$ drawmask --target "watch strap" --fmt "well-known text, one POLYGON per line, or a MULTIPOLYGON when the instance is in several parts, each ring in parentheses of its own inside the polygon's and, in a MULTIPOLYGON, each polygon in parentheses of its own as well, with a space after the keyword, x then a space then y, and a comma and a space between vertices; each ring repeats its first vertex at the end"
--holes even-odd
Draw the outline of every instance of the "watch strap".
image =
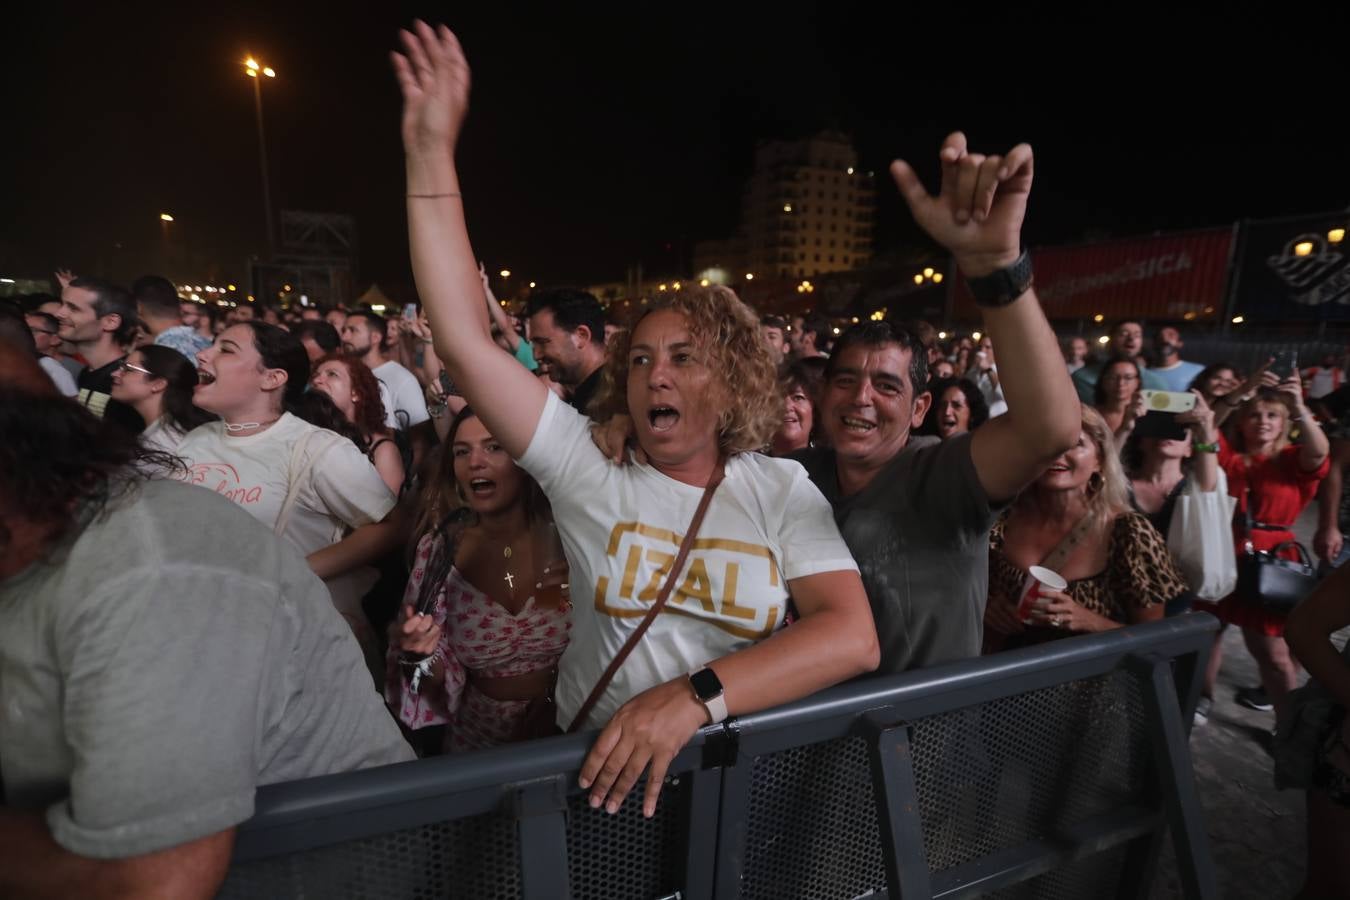
POLYGON ((1010 304, 1023 295, 1033 284, 1033 273, 1029 253, 1023 250, 1019 256, 1008 266, 987 275, 975 278, 968 278, 967 283, 977 304, 986 307, 1002 307, 1010 304))
POLYGON ((728 716, 728 710, 724 693, 721 693, 710 699, 701 701, 709 713, 710 724, 718 724, 725 720, 728 716))

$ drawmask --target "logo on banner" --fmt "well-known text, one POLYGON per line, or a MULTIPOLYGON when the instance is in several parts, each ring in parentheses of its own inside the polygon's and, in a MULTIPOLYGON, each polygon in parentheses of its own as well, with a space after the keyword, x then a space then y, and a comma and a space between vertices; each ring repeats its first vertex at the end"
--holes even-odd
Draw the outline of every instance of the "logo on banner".
POLYGON ((1350 266, 1346 265, 1346 256, 1338 249, 1332 249, 1321 234, 1302 234, 1290 240, 1280 253, 1269 256, 1266 261, 1271 270, 1291 289, 1290 300, 1305 306, 1319 306, 1331 303, 1350 306, 1350 266))
MULTIPOLYGON (((697 538, 692 545, 684 570, 661 614, 683 615, 703 621, 738 637, 759 641, 771 634, 783 616, 786 594, 773 553, 765 546, 743 541, 720 538, 697 538), (772 604, 748 601, 746 596, 765 597, 783 598, 772 604)), ((612 530, 606 555, 616 562, 622 560, 621 575, 616 585, 608 575, 597 578, 595 610, 609 616, 625 618, 644 617, 667 579, 684 536, 637 522, 618 523, 612 530)))

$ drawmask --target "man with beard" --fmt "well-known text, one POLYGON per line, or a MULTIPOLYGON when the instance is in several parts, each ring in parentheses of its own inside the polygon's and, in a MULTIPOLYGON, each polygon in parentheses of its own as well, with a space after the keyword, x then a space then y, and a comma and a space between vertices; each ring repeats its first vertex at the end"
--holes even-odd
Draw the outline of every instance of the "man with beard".
POLYGON ((598 300, 590 293, 574 289, 561 288, 534 292, 528 302, 529 331, 536 361, 547 370, 551 378, 569 390, 571 406, 584 414, 598 390, 606 357, 605 342, 605 313, 598 300))
POLYGON ((387 426, 394 429, 408 429, 426 422, 430 419, 421 385, 409 370, 386 356, 384 347, 387 331, 385 319, 374 312, 359 310, 348 314, 341 332, 343 352, 365 362, 380 383, 387 426))
MULTIPOLYGON (((1156 373, 1147 369, 1147 361, 1144 356, 1143 325, 1137 320, 1125 319, 1114 327, 1108 347, 1111 356, 1133 360, 1142 372, 1142 388, 1158 390, 1169 390, 1167 382, 1156 373)), ((1082 366, 1072 374, 1073 383, 1082 402, 1091 405, 1095 403, 1095 386, 1103 368, 1101 364, 1082 366)))

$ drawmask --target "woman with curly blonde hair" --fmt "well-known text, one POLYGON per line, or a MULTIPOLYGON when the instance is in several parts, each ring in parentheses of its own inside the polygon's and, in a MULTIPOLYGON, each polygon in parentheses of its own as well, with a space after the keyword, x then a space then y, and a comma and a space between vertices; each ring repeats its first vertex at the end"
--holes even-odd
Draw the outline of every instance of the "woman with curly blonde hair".
POLYGON ((565 404, 492 341, 477 265, 466 227, 453 151, 468 103, 468 66, 453 34, 418 23, 415 33, 402 34, 406 56, 395 54, 395 68, 404 98, 403 129, 412 263, 438 355, 489 432, 545 490, 570 566, 572 638, 559 663, 556 723, 567 728, 672 575, 675 589, 580 725, 602 729, 579 773, 592 805, 615 812, 644 771, 648 774, 642 810, 651 817, 669 763, 701 725, 794 700, 876 667, 879 657, 875 628, 856 566, 840 536, 829 506, 798 464, 750 452, 765 444, 778 420, 772 370, 755 316, 725 288, 683 295, 648 312, 613 349, 607 411, 626 410, 648 463, 615 467, 591 441, 590 420, 565 404), (715 487, 685 566, 672 574, 673 562, 709 485, 715 487), (783 629, 789 594, 801 618, 783 629))
POLYGON ((631 349, 636 335, 636 326, 650 316, 668 311, 682 317, 695 344, 706 348, 705 366, 716 376, 710 384, 710 400, 718 411, 716 426, 719 449, 728 454, 757 450, 766 445, 782 420, 783 399, 777 388, 777 372, 767 351, 760 347, 759 318, 725 286, 689 289, 658 302, 639 318, 632 329, 616 334, 605 369, 601 395, 594 413, 601 422, 616 415, 631 416, 628 394, 631 349))
POLYGON ((1082 431, 1076 446, 1063 454, 1019 496, 990 532, 989 595, 985 618, 986 652, 1083 633, 1103 631, 1160 618, 1169 604, 1183 603, 1190 592, 1163 539, 1143 514, 1130 510, 1126 480, 1108 423, 1096 409, 1082 405, 1082 431), (1063 592, 1040 587, 1039 597, 1029 609, 1018 610, 1031 565, 1051 568, 1069 583, 1063 592))

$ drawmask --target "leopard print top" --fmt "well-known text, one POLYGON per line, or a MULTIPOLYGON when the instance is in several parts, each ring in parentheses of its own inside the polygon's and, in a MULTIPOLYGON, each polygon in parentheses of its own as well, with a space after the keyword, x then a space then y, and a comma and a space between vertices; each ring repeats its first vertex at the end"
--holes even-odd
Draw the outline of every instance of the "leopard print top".
MULTIPOLYGON (((1141 513, 1130 511, 1117 516, 1109 540, 1107 568, 1092 577, 1070 582, 1066 592, 1085 608, 1121 623, 1129 622, 1128 609, 1145 608, 1171 600, 1189 589, 1170 552, 1163 537, 1141 513)), ((989 575, 989 602, 1013 603, 1018 599, 1028 573, 1009 562, 1002 553, 1006 514, 993 526, 990 536, 989 575)), ((1049 629, 1029 627, 1028 631, 1053 631, 1049 629)))

